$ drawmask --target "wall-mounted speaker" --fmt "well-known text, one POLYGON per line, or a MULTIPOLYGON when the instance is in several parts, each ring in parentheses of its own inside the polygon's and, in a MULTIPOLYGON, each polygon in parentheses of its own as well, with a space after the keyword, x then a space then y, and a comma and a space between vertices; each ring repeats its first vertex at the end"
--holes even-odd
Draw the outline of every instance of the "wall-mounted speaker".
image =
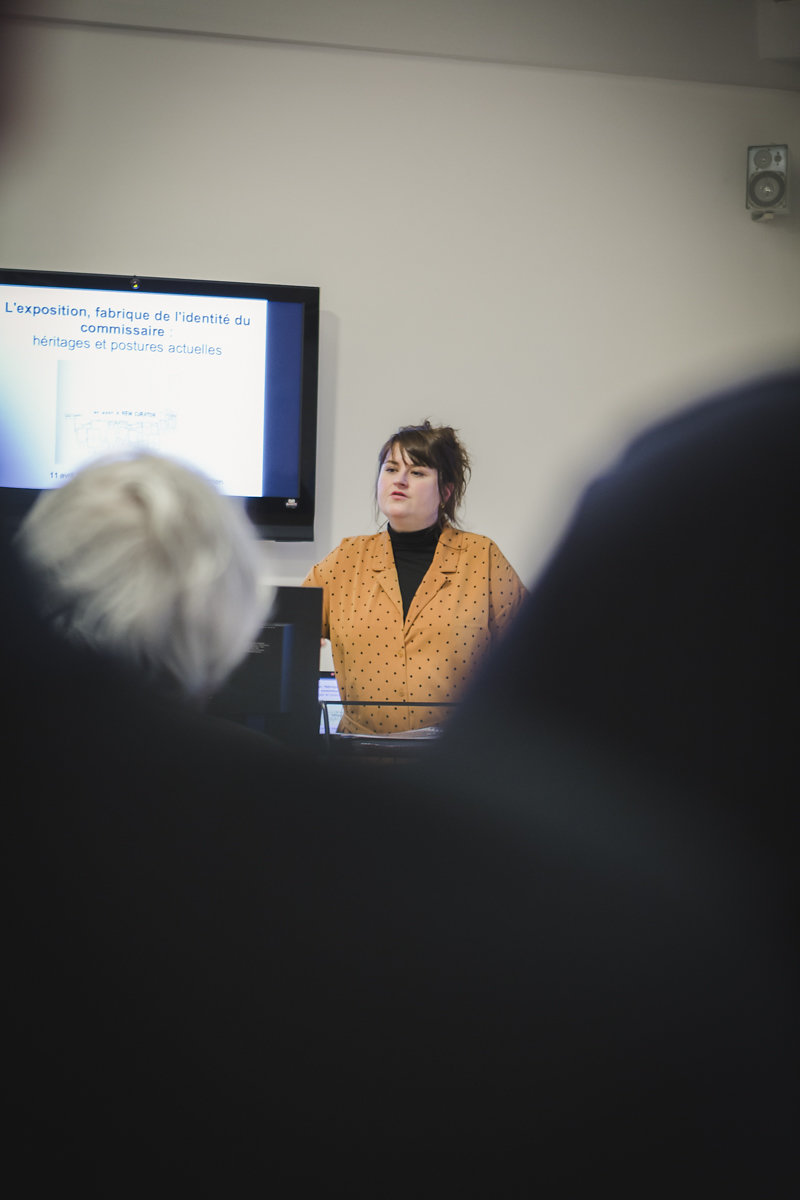
POLYGON ((748 146, 746 205, 755 219, 759 216, 787 214, 789 210, 789 195, 788 145, 748 146))

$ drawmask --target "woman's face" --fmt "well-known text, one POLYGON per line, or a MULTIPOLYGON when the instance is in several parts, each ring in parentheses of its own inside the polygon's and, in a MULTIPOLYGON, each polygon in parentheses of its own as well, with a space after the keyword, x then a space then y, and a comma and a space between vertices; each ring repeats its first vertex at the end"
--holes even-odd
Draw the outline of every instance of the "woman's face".
POLYGON ((390 449, 382 465, 378 479, 377 495, 379 508, 395 531, 408 532, 424 529, 433 525, 438 521, 440 498, 438 472, 432 468, 415 465, 407 458, 399 445, 394 444, 390 449))

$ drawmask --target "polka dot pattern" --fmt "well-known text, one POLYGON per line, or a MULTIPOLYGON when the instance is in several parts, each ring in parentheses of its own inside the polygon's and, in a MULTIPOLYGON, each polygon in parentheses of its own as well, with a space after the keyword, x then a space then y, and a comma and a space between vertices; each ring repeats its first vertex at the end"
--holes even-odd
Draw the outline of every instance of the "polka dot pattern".
POLYGON ((388 533, 348 538, 311 570, 303 585, 323 587, 323 636, 330 637, 336 676, 346 707, 340 731, 389 734, 441 723, 451 710, 429 705, 455 703, 472 671, 515 614, 526 593, 517 575, 494 542, 483 536, 447 528, 442 533, 434 557, 403 620, 401 595, 388 533), (398 707, 401 702, 414 702, 415 708, 398 707))

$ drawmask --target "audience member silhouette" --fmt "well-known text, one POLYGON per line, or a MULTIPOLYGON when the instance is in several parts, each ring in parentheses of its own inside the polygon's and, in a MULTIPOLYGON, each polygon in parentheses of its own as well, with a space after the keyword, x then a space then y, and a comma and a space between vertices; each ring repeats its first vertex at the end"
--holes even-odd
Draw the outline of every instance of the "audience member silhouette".
MULTIPOLYGON (((800 759, 797 752, 799 659, 796 531, 800 522, 800 371, 788 371, 737 386, 667 419, 635 439, 616 465, 590 487, 508 639, 475 682, 442 747, 445 779, 457 759, 466 796, 487 801, 489 769, 503 809, 523 810, 546 861, 531 871, 552 870, 554 844, 567 850, 573 900, 588 941, 578 956, 558 959, 562 985, 573 1001, 578 980, 589 1021, 607 985, 623 993, 607 1044, 615 1046, 604 1112, 595 1130, 605 1128, 611 1149, 617 1116, 632 1156, 642 1155, 642 1192, 651 1194, 654 1178, 668 1190, 683 1167, 690 1185, 719 1193, 739 1188, 782 1197, 796 1189, 792 1130, 797 1124, 796 854, 800 759), (643 915, 662 885, 674 890, 681 921, 694 910, 695 928, 673 944, 643 915), (603 878, 602 892, 616 877, 624 899, 621 925, 579 880, 583 866, 603 878), (634 1048, 621 1031, 631 999, 649 972, 663 979, 632 1019, 634 1048), (657 1050, 659 1022, 667 1029, 677 1020, 684 1034, 662 1043, 667 1066, 657 1050), (638 940, 631 925, 637 887, 645 904, 638 940), (665 1142, 659 1149, 652 1140, 660 1109, 665 1142), (673 1070, 685 1072, 685 1087, 664 1085, 673 1070), (622 957, 606 957, 609 937, 622 957), (690 945, 699 957, 690 967, 690 945)), ((552 944, 565 948, 561 914, 552 922, 552 944)))

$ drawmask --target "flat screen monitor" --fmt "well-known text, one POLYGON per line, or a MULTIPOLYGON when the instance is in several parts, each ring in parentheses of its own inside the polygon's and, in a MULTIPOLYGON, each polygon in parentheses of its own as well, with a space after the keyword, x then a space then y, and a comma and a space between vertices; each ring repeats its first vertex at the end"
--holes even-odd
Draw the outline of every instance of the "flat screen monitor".
POLYGON ((201 470, 226 494, 244 498, 247 513, 263 538, 304 542, 313 539, 315 484, 319 320, 319 289, 314 287, 0 269, 0 506, 12 524, 22 518, 41 489, 58 486, 88 461, 107 453, 143 448, 170 455, 201 470))

